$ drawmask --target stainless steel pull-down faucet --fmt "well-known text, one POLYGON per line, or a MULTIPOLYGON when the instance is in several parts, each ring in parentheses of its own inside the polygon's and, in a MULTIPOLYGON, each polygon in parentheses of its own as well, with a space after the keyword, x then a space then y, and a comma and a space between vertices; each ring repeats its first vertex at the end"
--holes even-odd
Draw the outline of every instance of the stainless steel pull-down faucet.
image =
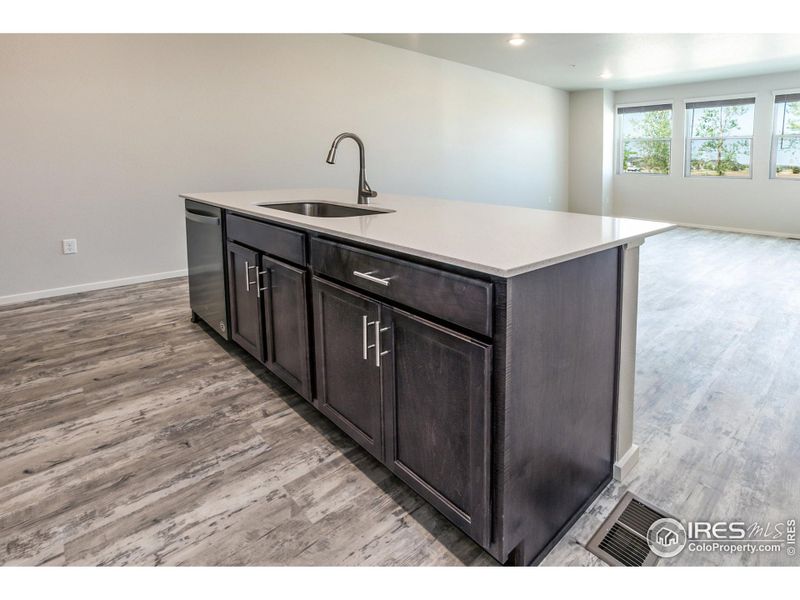
POLYGON ((363 142, 355 133, 345 132, 338 135, 333 141, 327 156, 326 162, 331 165, 335 163, 335 158, 338 145, 344 138, 349 138, 355 141, 359 149, 359 171, 358 194, 358 204, 369 204, 369 199, 377 196, 377 192, 372 190, 366 180, 365 171, 365 154, 363 142))

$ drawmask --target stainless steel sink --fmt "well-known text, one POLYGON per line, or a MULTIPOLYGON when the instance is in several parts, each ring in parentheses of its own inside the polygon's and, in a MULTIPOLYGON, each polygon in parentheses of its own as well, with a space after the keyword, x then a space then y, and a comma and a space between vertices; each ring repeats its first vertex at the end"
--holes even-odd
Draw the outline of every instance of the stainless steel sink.
POLYGON ((321 201, 305 201, 301 202, 281 203, 268 203, 258 204, 258 206, 312 217, 335 218, 376 215, 394 212, 393 210, 383 209, 365 208, 332 203, 321 201))

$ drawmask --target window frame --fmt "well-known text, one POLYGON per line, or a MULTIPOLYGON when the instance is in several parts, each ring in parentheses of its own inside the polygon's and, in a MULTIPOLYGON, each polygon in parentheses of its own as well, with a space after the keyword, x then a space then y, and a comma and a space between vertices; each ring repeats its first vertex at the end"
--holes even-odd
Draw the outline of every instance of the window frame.
POLYGON ((675 104, 673 99, 668 100, 642 101, 638 102, 617 104, 614 109, 616 138, 615 148, 616 156, 615 162, 617 175, 638 175, 661 176, 668 176, 672 174, 673 143, 675 135, 675 121, 674 117, 675 113, 675 104), (641 140, 656 141, 665 141, 669 143, 669 169, 667 173, 648 173, 627 171, 623 168, 625 139, 623 129, 624 109, 631 109, 668 106, 671 113, 671 134, 669 138, 634 138, 627 141, 637 141, 641 140))
POLYGON ((769 179, 779 181, 800 181, 800 177, 795 178, 791 177, 779 177, 776 172, 777 166, 778 142, 778 138, 785 138, 800 139, 800 133, 796 134, 788 134, 778 135, 776 127, 776 108, 778 104, 777 99, 780 96, 789 96, 800 95, 800 88, 785 90, 777 90, 773 91, 772 98, 771 148, 770 167, 769 179))
POLYGON ((699 180, 752 180, 754 171, 755 112, 758 100, 758 93, 741 93, 739 94, 689 99, 684 99, 684 119, 685 123, 684 132, 684 178, 699 180), (691 150, 693 141, 709 141, 711 140, 750 140, 750 157, 749 172, 747 176, 724 175, 720 176, 696 175, 691 174, 691 150), (694 111, 698 108, 689 108, 689 104, 706 103, 722 103, 721 106, 725 106, 724 102, 740 101, 743 100, 753 100, 744 104, 753 106, 753 130, 751 136, 693 137, 694 111), (692 111, 692 119, 689 118, 689 111, 692 111))

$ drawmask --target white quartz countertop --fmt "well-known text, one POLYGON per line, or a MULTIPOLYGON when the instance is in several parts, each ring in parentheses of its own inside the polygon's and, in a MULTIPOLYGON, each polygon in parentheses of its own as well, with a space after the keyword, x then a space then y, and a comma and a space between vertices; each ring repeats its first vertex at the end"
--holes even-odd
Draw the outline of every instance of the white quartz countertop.
POLYGON ((367 208, 388 209, 396 212, 365 216, 336 218, 310 217, 258 206, 263 203, 310 201, 324 201, 356 205, 356 189, 288 189, 282 190, 188 193, 180 196, 234 211, 367 244, 503 277, 508 277, 635 241, 674 228, 672 224, 634 219, 606 217, 519 207, 380 193, 367 208))

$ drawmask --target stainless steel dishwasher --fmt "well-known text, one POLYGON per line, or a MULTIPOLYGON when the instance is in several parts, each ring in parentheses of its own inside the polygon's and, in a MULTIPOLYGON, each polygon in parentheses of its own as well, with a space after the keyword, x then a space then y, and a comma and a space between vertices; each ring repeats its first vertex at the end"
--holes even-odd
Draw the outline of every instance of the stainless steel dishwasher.
POLYGON ((226 340, 230 339, 229 314, 225 272, 226 266, 224 244, 224 219, 220 208, 187 199, 185 205, 189 291, 193 322, 199 318, 203 320, 226 340))

